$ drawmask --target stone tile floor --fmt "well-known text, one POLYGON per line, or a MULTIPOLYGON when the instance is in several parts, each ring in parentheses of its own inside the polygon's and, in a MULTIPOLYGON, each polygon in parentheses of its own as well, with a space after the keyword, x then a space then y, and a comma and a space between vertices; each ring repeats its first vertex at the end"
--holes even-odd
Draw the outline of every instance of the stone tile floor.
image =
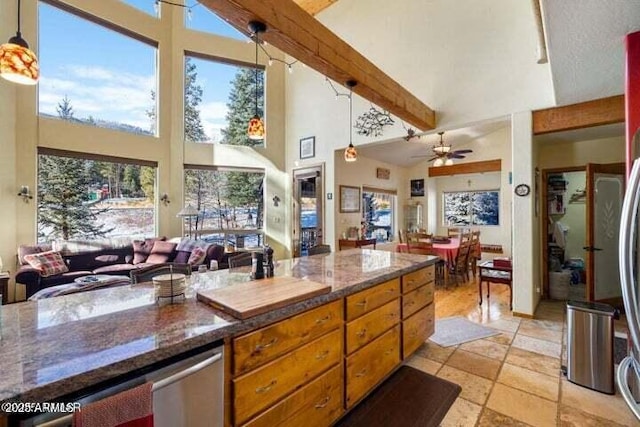
POLYGON ((476 283, 472 281, 456 287, 436 290, 436 318, 458 315, 501 331, 499 335, 455 346, 444 348, 428 341, 407 361, 409 365, 461 385, 462 392, 443 421, 442 427, 457 426, 640 426, 620 395, 607 395, 574 384, 566 380, 560 369, 566 348, 565 303, 558 301, 541 301, 533 319, 514 317, 509 310, 507 287, 492 286, 491 302, 485 300, 482 306, 478 306, 478 292, 476 283))

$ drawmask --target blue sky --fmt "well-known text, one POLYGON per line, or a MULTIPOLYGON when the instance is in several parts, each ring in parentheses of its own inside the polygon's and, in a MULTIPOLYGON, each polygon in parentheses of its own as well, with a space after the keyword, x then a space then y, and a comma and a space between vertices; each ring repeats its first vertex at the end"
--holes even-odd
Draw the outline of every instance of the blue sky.
MULTIPOLYGON (((146 112, 152 108, 151 92, 156 89, 156 51, 153 47, 43 3, 39 3, 39 50, 38 54, 41 68, 41 79, 39 85, 39 108, 41 112, 56 115, 56 106, 66 96, 70 99, 76 118, 85 119, 90 117, 130 124, 148 130, 151 124, 146 112)), ((203 100, 200 106, 202 120, 208 136, 216 142, 220 137, 220 129, 225 126, 226 104, 231 82, 236 72, 236 67, 198 59, 193 59, 197 67, 197 83, 204 88, 203 100)), ((243 40, 247 40, 244 36, 203 6, 195 2, 186 4, 192 5, 192 18, 186 22, 188 28, 243 40)), ((154 0, 121 0, 154 16, 154 0)), ((175 6, 163 4, 163 8, 175 6)))

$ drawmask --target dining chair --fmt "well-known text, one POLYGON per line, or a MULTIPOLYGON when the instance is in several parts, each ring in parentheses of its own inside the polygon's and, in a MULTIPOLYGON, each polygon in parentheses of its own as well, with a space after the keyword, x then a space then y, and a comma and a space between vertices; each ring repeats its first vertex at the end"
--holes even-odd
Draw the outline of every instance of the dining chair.
POLYGON ((309 256, 314 255, 331 253, 331 249, 330 245, 325 244, 321 244, 315 246, 308 249, 308 254, 309 256))
POLYGON ((245 266, 252 266, 252 256, 251 252, 243 252, 236 255, 229 257, 228 261, 229 269, 245 266))
POLYGON ((190 276, 192 271, 191 265, 178 263, 162 263, 130 271, 130 276, 133 284, 151 281, 153 277, 160 275, 173 273, 178 274, 185 274, 186 276, 190 276))
POLYGON ((460 235, 461 229, 458 227, 449 227, 447 230, 447 236, 450 237, 457 237, 460 235))
POLYGON ((424 242, 431 243, 432 238, 433 236, 432 234, 422 233, 407 233, 406 236, 406 240, 408 244, 413 243, 424 242))
POLYGON ((462 278, 464 282, 469 280, 468 264, 468 260, 470 245, 470 241, 463 242, 461 241, 456 258, 455 259, 453 265, 450 266, 450 276, 453 275, 456 286, 458 283, 458 277, 462 278))
POLYGON ((474 278, 476 277, 477 263, 481 258, 480 232, 480 230, 475 230, 471 232, 469 255, 469 260, 468 265, 472 272, 474 278))

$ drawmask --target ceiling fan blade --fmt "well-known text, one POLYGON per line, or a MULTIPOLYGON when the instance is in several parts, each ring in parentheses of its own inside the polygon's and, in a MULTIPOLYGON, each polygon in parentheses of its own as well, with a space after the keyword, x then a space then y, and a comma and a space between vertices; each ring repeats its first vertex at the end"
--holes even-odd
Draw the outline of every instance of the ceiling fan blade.
POLYGON ((447 158, 452 159, 464 159, 466 156, 459 154, 454 152, 447 155, 447 158))
POLYGON ((471 153, 474 151, 470 149, 464 149, 462 150, 456 150, 452 152, 455 154, 464 154, 471 153))

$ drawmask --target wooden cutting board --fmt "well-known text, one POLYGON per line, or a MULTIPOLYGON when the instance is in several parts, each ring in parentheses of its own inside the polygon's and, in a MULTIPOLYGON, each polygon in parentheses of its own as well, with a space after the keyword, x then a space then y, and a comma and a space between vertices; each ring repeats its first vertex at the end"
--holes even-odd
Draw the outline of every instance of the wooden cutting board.
POLYGON ((301 301, 330 292, 331 286, 304 279, 289 277, 272 277, 233 285, 225 288, 199 291, 197 293, 197 299, 242 320, 301 301))

